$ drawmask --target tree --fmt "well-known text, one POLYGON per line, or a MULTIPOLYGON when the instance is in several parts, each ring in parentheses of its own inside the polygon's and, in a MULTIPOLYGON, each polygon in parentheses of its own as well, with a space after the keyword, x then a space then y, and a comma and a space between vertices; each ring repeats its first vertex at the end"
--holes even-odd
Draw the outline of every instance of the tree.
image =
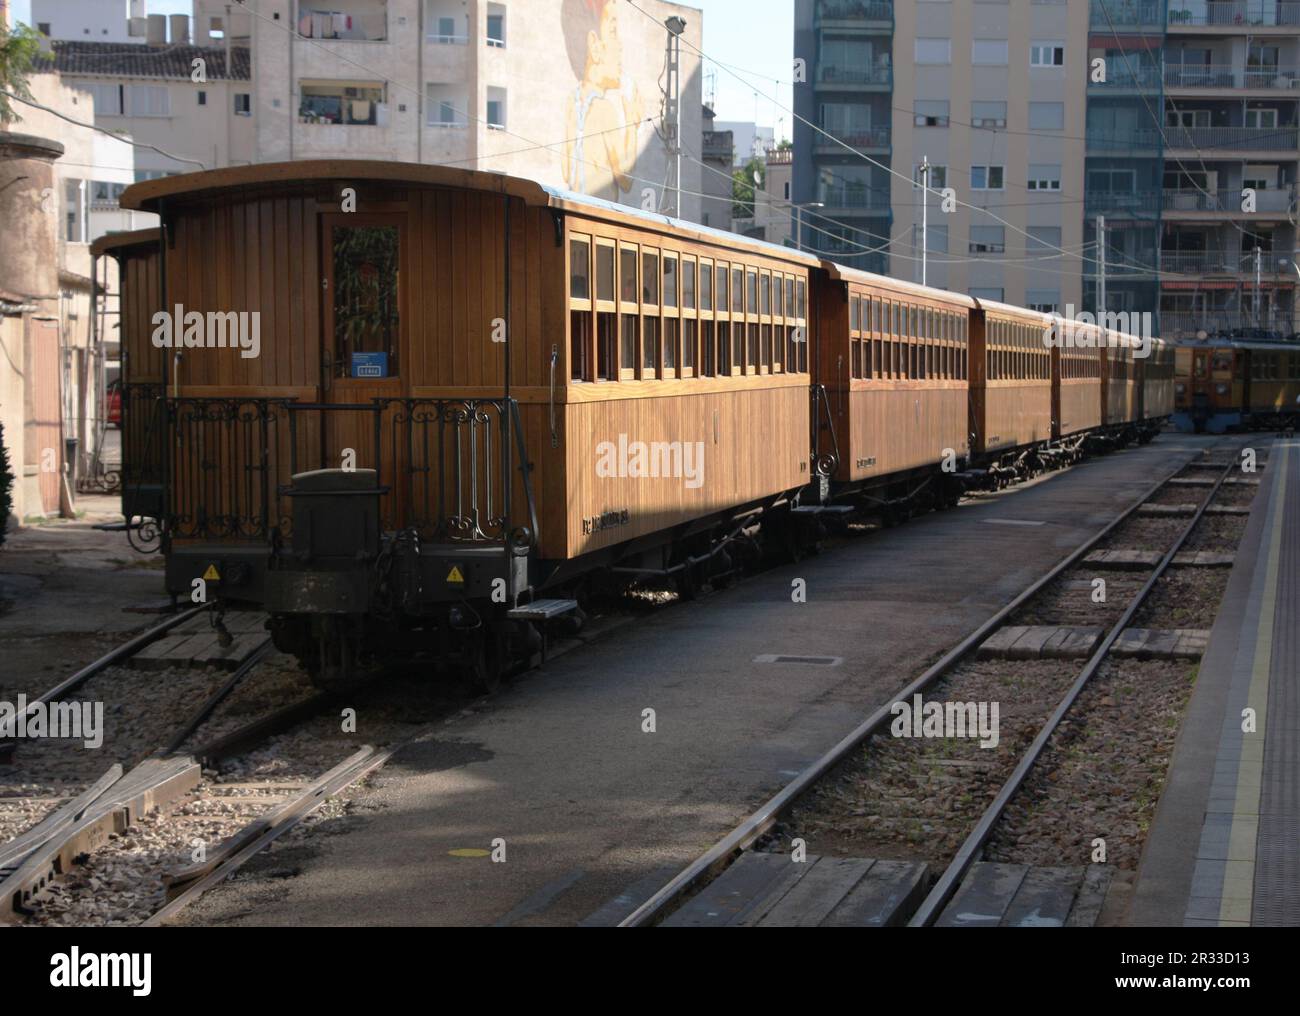
POLYGON ((14 109, 6 92, 23 99, 31 99, 31 94, 26 84, 27 75, 38 60, 46 58, 46 54, 42 54, 40 43, 41 36, 28 25, 20 23, 11 30, 0 23, 0 127, 22 120, 14 109))
POLYGON ((732 218, 752 218, 755 214, 755 185, 761 186, 765 165, 764 160, 756 156, 750 158, 743 166, 733 171, 732 197, 733 201, 732 218))
POLYGON ((4 432, 3 423, 0 423, 0 546, 3 545, 9 517, 12 511, 12 488, 15 478, 11 470, 7 449, 4 443, 4 432))

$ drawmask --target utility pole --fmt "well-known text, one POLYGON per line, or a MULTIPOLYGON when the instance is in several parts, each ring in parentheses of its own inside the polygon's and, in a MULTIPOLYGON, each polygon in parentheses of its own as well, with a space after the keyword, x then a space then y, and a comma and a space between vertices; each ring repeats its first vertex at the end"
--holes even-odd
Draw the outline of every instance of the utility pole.
POLYGON ((666 52, 665 114, 664 121, 666 139, 673 166, 672 172, 674 196, 673 215, 682 219, 681 200, 681 168, 682 154, 680 120, 680 79, 679 72, 680 50, 680 37, 686 26, 686 20, 675 15, 666 19, 664 23, 667 29, 666 52))
POLYGON ((921 270, 921 286, 927 285, 928 268, 928 177, 930 166, 927 155, 925 155, 920 166, 920 172, 923 192, 922 199, 922 228, 921 247, 922 251, 921 270))
POLYGON ((1099 319, 1104 315, 1106 306, 1106 225, 1104 216, 1098 215, 1096 219, 1097 246, 1098 254, 1097 311, 1099 319))
POLYGON ((1254 265, 1255 285, 1253 307, 1256 327, 1262 326, 1261 304, 1261 270, 1262 260, 1260 247, 1257 243, 1254 249, 1254 265))

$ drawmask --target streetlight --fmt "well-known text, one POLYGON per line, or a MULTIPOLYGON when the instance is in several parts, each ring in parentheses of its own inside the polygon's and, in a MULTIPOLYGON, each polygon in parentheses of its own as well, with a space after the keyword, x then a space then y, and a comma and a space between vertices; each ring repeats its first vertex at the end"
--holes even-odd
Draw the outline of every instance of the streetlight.
POLYGON ((674 216, 682 219, 681 200, 681 169, 682 149, 680 139, 680 82, 679 73, 680 51, 680 37, 685 30, 687 23, 681 16, 673 15, 664 20, 668 33, 666 52, 666 68, 667 72, 665 129, 671 141, 671 151, 674 161, 674 216))
POLYGON ((825 208, 825 203, 818 201, 801 203, 792 203, 795 246, 797 250, 802 251, 801 213, 803 209, 813 210, 825 208))

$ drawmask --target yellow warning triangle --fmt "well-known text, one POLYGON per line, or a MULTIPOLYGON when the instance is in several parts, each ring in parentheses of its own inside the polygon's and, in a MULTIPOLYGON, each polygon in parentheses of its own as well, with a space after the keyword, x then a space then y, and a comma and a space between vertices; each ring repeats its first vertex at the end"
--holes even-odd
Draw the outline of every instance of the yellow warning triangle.
POLYGON ((216 564, 210 564, 202 576, 205 581, 220 581, 220 575, 215 565, 216 564))
POLYGON ((453 565, 447 577, 447 582, 454 584, 463 584, 465 580, 463 575, 458 566, 453 565))

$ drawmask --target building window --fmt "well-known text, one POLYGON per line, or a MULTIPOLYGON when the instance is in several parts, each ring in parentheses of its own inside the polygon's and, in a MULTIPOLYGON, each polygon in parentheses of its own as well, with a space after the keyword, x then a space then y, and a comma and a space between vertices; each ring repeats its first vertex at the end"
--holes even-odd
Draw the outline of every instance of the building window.
POLYGON ((1061 166, 1057 164, 1029 164, 1028 190, 1042 190, 1059 191, 1061 187, 1061 166))
POLYGON ((914 125, 918 127, 949 127, 949 117, 950 105, 948 100, 914 100, 914 125))
POLYGON ((240 116, 251 116, 251 97, 249 93, 234 93, 233 106, 234 114, 240 116))
POLYGON ((1047 252, 1059 252, 1062 238, 1061 227, 1029 226, 1026 231, 1029 235, 1026 239, 1026 253, 1031 254, 1047 252))
POLYGON ((1027 289, 1025 300, 1027 308, 1044 314, 1059 313, 1060 303, 1060 294, 1058 290, 1043 290, 1027 289))
POLYGON ((488 5, 487 24, 487 44, 493 47, 504 48, 506 44, 505 24, 506 18, 505 9, 502 5, 493 3, 488 5))
POLYGON ((948 246, 949 230, 947 225, 929 225, 926 230, 926 248, 929 253, 948 253, 948 246))
POLYGON ((970 225, 968 248, 970 253, 1005 253, 1005 231, 1004 226, 970 225))
POLYGON ((197 104, 200 106, 207 106, 207 96, 205 91, 201 90, 197 92, 197 104))
POLYGON ((1064 126, 1064 104, 1060 102, 1029 102, 1029 129, 1034 130, 1062 130, 1064 126))
POLYGON ((398 374, 397 355, 400 330, 399 288, 400 234, 397 225, 355 226, 334 225, 332 229, 332 319, 338 377, 351 377, 358 363, 365 362, 383 372, 373 376, 392 377, 398 374))
POLYGON ((977 40, 972 41, 972 54, 971 59, 973 65, 998 66, 1006 66, 1008 62, 1008 42, 1004 40, 977 40))
POLYGON ((973 101, 971 107, 971 118, 973 127, 988 128, 1006 128, 1007 103, 1003 101, 973 101))
POLYGON ((971 170, 971 189, 976 190, 1002 190, 1004 186, 1004 166, 994 166, 972 165, 971 170))
POLYGON ((51 23, 47 22, 38 22, 37 29, 40 34, 49 38, 51 31, 51 23))
POLYGON ((308 122, 355 125, 377 125, 379 121, 379 109, 383 102, 384 92, 382 83, 367 83, 318 81, 314 82, 302 81, 300 85, 300 116, 308 122))
MULTIPOLYGON (((928 180, 928 186, 931 190, 942 189, 947 186, 946 166, 932 163, 929 165, 928 180)), ((921 176, 921 166, 918 162, 914 167, 913 179, 918 189, 922 183, 921 176)))
POLYGON ((1036 42, 1031 45, 1031 67, 1064 67, 1064 44, 1056 42, 1036 42))
POLYGON ((139 85, 127 86, 130 115, 138 117, 165 117, 170 115, 170 95, 166 86, 139 85))
POLYGON ((109 84, 90 82, 79 82, 76 86, 90 92, 93 98, 95 116, 120 116, 123 112, 123 86, 116 84, 109 84))
POLYGON ((507 122, 507 96, 506 89, 497 87, 489 87, 487 101, 487 125, 489 129, 505 130, 507 122))
POLYGON ((1004 296, 1004 291, 1002 288, 990 287, 973 287, 968 290, 970 296, 975 299, 1003 302, 1004 296))
POLYGON ((915 63, 927 65, 946 65, 951 63, 951 40, 947 38, 916 38, 914 47, 915 63))

